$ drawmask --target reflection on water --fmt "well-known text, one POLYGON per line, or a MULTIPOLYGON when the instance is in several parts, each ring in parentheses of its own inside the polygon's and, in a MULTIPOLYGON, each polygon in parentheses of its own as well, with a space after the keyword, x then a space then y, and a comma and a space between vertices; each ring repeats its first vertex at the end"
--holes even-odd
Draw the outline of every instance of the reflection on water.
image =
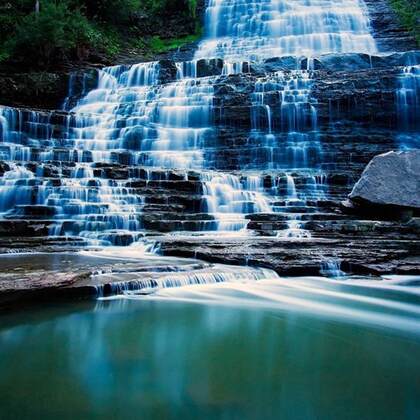
POLYGON ((419 292, 412 280, 392 281, 385 287, 372 282, 368 288, 363 281, 336 282, 319 279, 303 278, 243 284, 198 286, 163 290, 153 297, 130 297, 28 311, 0 317, 0 418, 96 418, 189 419, 415 419, 419 412, 420 372, 420 327, 419 292))

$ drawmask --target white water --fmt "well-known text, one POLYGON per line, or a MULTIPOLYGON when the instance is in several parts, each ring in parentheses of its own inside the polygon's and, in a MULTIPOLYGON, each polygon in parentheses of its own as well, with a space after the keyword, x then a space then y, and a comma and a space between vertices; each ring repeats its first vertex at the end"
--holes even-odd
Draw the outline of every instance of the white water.
MULTIPOLYGON (((418 334, 420 330, 420 311, 419 307, 420 291, 418 284, 419 278, 396 276, 391 280, 386 279, 380 281, 357 279, 333 280, 322 277, 313 277, 285 278, 268 271, 260 279, 250 278, 246 280, 220 283, 217 287, 213 284, 199 285, 185 285, 181 288, 162 288, 147 298, 154 300, 167 300, 204 304, 248 307, 254 309, 267 309, 275 311, 290 311, 307 314, 311 316, 338 320, 351 323, 392 329, 418 334)), ((135 294, 129 293, 118 298, 137 299, 135 294)))
MULTIPOLYGON (((51 230, 53 235, 81 235, 94 243, 126 245, 142 238, 141 214, 145 202, 131 185, 139 175, 133 170, 127 181, 106 179, 105 171, 95 169, 95 164, 106 163, 164 168, 195 169, 201 171, 204 194, 204 208, 215 220, 203 223, 203 230, 246 233, 247 214, 294 210, 290 208, 305 206, 307 195, 316 200, 323 197, 327 185, 317 182, 326 178, 319 168, 322 158, 322 150, 317 127, 316 103, 311 97, 312 77, 309 71, 279 72, 259 79, 252 95, 252 127, 248 142, 257 144, 256 151, 266 150, 265 156, 255 156, 255 162, 244 166, 256 178, 255 171, 285 169, 290 184, 293 170, 303 171, 312 184, 290 194, 289 190, 280 198, 287 202, 283 208, 273 205, 273 195, 263 187, 262 178, 249 182, 240 175, 207 169, 207 151, 217 147, 218 141, 213 125, 214 77, 197 78, 197 59, 219 57, 225 60, 223 74, 240 73, 244 68, 241 63, 251 60, 259 61, 268 57, 289 55, 310 57, 327 53, 361 52, 374 53, 376 49, 363 2, 356 0, 211 0, 206 10, 205 35, 192 62, 177 64, 177 80, 164 85, 160 84, 160 66, 158 62, 143 63, 130 66, 114 66, 101 69, 97 88, 86 94, 72 110, 76 114, 68 118, 65 138, 55 139, 48 117, 33 113, 25 120, 19 111, 0 109, 1 136, 3 143, 0 154, 5 159, 18 162, 20 174, 25 171, 24 162, 35 161, 40 163, 35 179, 17 179, 0 186, 1 209, 4 213, 18 205, 41 205, 50 207, 51 217, 57 221, 51 230), (51 160, 65 162, 74 166, 61 169, 59 186, 43 174, 43 163, 51 160), (279 114, 270 105, 270 95, 277 95, 281 104, 279 114), (29 136, 22 136, 24 124, 29 124, 29 136)), ((293 211, 288 214, 289 228, 278 235, 284 238, 304 238, 310 236, 301 220, 303 215, 293 211)), ((403 81, 399 102, 404 106, 411 94, 403 81)), ((70 85, 69 97, 74 93, 70 85)))
POLYGON ((206 38, 200 45, 196 57, 202 58, 221 57, 230 62, 254 61, 265 58, 290 55, 299 56, 310 56, 328 53, 359 52, 372 53, 376 51, 375 42, 369 30, 369 24, 364 3, 357 0, 211 0, 206 11, 206 38))
POLYGON ((254 176, 248 182, 248 177, 243 183, 236 175, 219 173, 203 173, 202 178, 204 182, 204 197, 206 207, 205 211, 215 217, 217 231, 244 231, 248 222, 245 218, 245 214, 256 213, 271 213, 271 208, 268 200, 263 193, 259 192, 261 181, 254 176))
POLYGON ((420 65, 410 66, 404 68, 403 72, 398 81, 399 85, 399 89, 397 91, 397 106, 400 126, 404 130, 408 130, 419 129, 420 125, 420 65))
MULTIPOLYGON (((194 264, 194 260, 185 260, 186 265, 177 265, 177 259, 153 257, 159 263, 165 262, 169 267, 173 259, 175 264, 172 272, 153 271, 149 256, 146 265, 139 271, 124 270, 120 271, 98 272, 91 280, 98 284, 111 283, 111 290, 98 286, 98 293, 105 300, 131 300, 142 299, 179 301, 200 304, 236 306, 285 312, 303 313, 317 318, 321 317, 352 323, 398 330, 417 334, 420 330, 420 278, 416 276, 384 276, 380 279, 352 276, 347 276, 340 270, 338 260, 327 260, 324 265, 325 275, 337 277, 333 279, 319 276, 305 277, 282 277, 272 270, 260 268, 233 266, 216 264, 204 267, 194 264)), ((138 248, 137 244, 124 248, 109 248, 102 251, 84 251, 83 255, 115 259, 117 255, 123 261, 138 262, 142 268, 142 261, 135 252, 131 252, 129 248, 138 248)))
POLYGON ((82 119, 75 144, 77 148, 90 147, 95 150, 102 150, 108 154, 108 160, 112 158, 111 154, 128 153, 128 164, 143 164, 149 166, 172 168, 201 168, 203 164, 203 156, 204 140, 210 133, 212 93, 213 89, 208 79, 187 79, 164 85, 157 85, 159 67, 158 63, 135 65, 127 71, 123 71, 124 67, 120 66, 105 69, 101 72, 98 89, 90 92, 73 111, 79 114, 94 114, 98 118, 92 125, 90 120, 86 125, 82 119))
MULTIPOLYGON (((276 274, 271 270, 259 268, 237 267, 217 264, 210 267, 184 272, 181 271, 151 276, 144 272, 123 274, 125 273, 100 273, 92 277, 92 280, 100 284, 107 283, 111 284, 111 291, 107 293, 121 297, 128 296, 142 296, 145 294, 156 293, 156 291, 164 289, 184 287, 194 285, 204 285, 222 283, 228 283, 230 284, 256 282, 261 280, 275 278, 276 274)), ((98 295, 103 297, 103 286, 98 286, 98 295)))

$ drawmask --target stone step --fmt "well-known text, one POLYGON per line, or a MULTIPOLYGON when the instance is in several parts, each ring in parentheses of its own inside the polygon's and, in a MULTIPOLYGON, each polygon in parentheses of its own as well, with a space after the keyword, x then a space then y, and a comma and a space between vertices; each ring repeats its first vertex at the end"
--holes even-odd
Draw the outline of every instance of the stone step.
POLYGON ((0 237, 8 237, 12 236, 16 237, 20 236, 25 237, 48 236, 52 227, 57 223, 53 220, 8 220, 0 219, 0 237))
POLYGON ((55 216, 59 213, 59 209, 57 207, 44 205, 16 205, 11 211, 4 215, 5 218, 9 219, 49 219, 55 216))
POLYGON ((190 214, 180 215, 168 213, 157 214, 142 214, 142 225, 145 229, 160 232, 164 232, 189 231, 198 232, 212 230, 216 229, 216 225, 214 217, 208 214, 190 214))
POLYGON ((263 213, 249 214, 245 216, 245 218, 254 222, 258 223, 269 222, 286 221, 295 220, 298 216, 298 219, 303 221, 320 220, 336 220, 349 219, 350 216, 339 213, 318 212, 316 213, 288 213, 263 213))

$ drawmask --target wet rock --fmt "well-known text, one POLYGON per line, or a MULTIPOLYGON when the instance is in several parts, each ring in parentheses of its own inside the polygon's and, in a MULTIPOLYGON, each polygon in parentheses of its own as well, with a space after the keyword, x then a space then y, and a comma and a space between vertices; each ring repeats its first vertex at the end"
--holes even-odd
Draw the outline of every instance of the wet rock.
POLYGON ((310 61, 307 67, 314 68, 315 70, 322 69, 332 71, 355 71, 372 68, 371 56, 366 54, 358 53, 348 53, 346 54, 327 54, 317 58, 313 60, 313 65, 310 61))
POLYGON ((197 61, 197 77, 204 77, 220 75, 222 74, 223 67, 224 63, 222 59, 202 59, 197 61))
POLYGON ((160 83, 168 83, 173 81, 176 80, 177 70, 177 68, 175 62, 171 60, 167 59, 164 59, 159 61, 159 74, 158 78, 160 83))
MULTIPOLYGON (((373 35, 377 43, 378 48, 380 52, 395 51, 405 51, 417 48, 417 43, 413 35, 403 28, 401 20, 396 14, 390 5, 388 0, 363 0, 367 7, 370 19, 370 23, 373 30, 373 35)), ((413 14, 415 9, 417 0, 407 0, 412 2, 413 14)))
POLYGON ((372 55, 361 53, 346 53, 342 54, 332 53, 309 58, 305 57, 275 57, 265 60, 263 64, 256 64, 252 63, 252 73, 258 76, 273 72, 280 71, 307 70, 306 69, 315 71, 320 70, 331 72, 347 72, 358 71, 376 68, 386 68, 398 66, 407 66, 420 62, 420 51, 415 51, 416 47, 412 45, 412 51, 403 50, 392 54, 384 55, 372 55))
POLYGON ((41 73, 23 73, 0 75, 0 101, 1 105, 14 106, 29 106, 42 109, 56 109, 60 108, 68 92, 68 86, 70 75, 67 73, 50 73, 45 72, 41 73))
POLYGON ((334 121, 338 121, 342 124, 348 121, 355 121, 366 125, 373 124, 377 127, 396 127, 398 120, 395 101, 397 85, 397 77, 401 72, 401 68, 395 67, 389 67, 385 69, 366 69, 362 70, 330 73, 323 70, 315 72, 312 94, 317 101, 318 122, 323 126, 327 125, 334 121))
POLYGON ((43 205, 16 205, 13 210, 5 215, 6 218, 21 219, 28 219, 32 218, 39 219, 45 219, 54 217, 57 211, 55 207, 51 206, 43 205))
POLYGON ((0 161, 0 176, 3 176, 6 171, 7 173, 10 169, 10 167, 8 163, 6 162, 0 161))
POLYGON ((359 236, 335 234, 331 237, 306 239, 293 239, 271 238, 267 236, 242 238, 216 238, 212 239, 190 238, 187 242, 181 238, 171 238, 165 237, 161 239, 161 250, 164 255, 168 255, 189 257, 193 256, 211 262, 220 262, 239 265, 247 265, 271 268, 281 275, 317 275, 325 261, 332 260, 341 262, 344 270, 349 273, 358 274, 370 274, 379 275, 403 271, 412 274, 420 274, 420 256, 417 238, 408 239, 399 233, 397 228, 396 236, 392 237, 388 234, 382 236, 375 232, 371 234, 365 233, 359 236))
POLYGON ((393 208, 412 210, 418 212, 420 208, 420 150, 414 150, 405 152, 389 152, 375 157, 366 168, 361 177, 354 187, 349 197, 352 203, 359 209, 382 206, 390 208, 391 213, 393 208))
MULTIPOLYGON (((73 294, 73 298, 80 297, 82 293, 70 293, 75 289, 70 289, 66 294, 67 288, 88 278, 91 273, 79 271, 69 272, 48 271, 44 270, 34 271, 28 271, 30 272, 4 273, 0 275, 0 309, 14 306, 28 302, 36 302, 48 300, 53 301, 65 295, 69 297, 73 294)), ((84 295, 94 295, 94 290, 86 290, 84 295)))
POLYGON ((193 259, 189 259, 131 258, 127 261, 99 256, 83 256, 73 253, 60 253, 58 254, 28 254, 0 256, 0 264, 4 270, 0 275, 0 311, 8 306, 15 306, 22 303, 30 302, 51 301, 55 302, 59 299, 94 298, 101 296, 121 293, 125 290, 132 290, 142 294, 145 289, 149 292, 161 283, 171 282, 176 275, 182 281, 187 278, 189 273, 200 272, 207 272, 213 269, 212 265, 193 259))
MULTIPOLYGON (((36 252, 36 251, 53 254, 58 253, 78 251, 87 245, 87 241, 85 239, 78 237, 64 236, 60 237, 54 236, 19 236, 23 232, 15 231, 9 231, 7 236, 1 236, 3 231, 0 223, 0 254, 28 252, 36 252)), ((39 231, 39 235, 43 234, 39 231)))
POLYGON ((71 84, 71 91, 67 93, 72 96, 65 98, 65 109, 69 110, 76 106, 79 99, 85 95, 91 90, 97 87, 98 81, 98 70, 94 69, 87 69, 83 70, 75 71, 69 74, 68 88, 71 84))
POLYGON ((52 226, 54 226, 54 221, 24 220, 0 220, 0 237, 20 237, 26 237, 47 236, 49 233, 52 226))
POLYGON ((297 57, 293 56, 287 56, 283 57, 275 57, 264 60, 264 64, 263 69, 264 67, 265 72, 286 71, 291 70, 295 70, 301 68, 301 59, 297 57))

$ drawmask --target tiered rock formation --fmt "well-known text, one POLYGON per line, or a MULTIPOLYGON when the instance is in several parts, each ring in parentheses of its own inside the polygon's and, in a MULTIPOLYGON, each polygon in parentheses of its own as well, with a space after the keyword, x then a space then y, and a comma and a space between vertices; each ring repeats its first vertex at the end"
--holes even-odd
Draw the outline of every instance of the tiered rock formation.
POLYGON ((0 249, 35 249, 52 251, 110 244, 127 246, 144 238, 151 250, 158 243, 163 254, 202 258, 206 260, 269 267, 288 275, 318 273, 330 264, 341 264, 342 270, 355 273, 416 273, 420 271, 418 237, 420 225, 415 217, 410 220, 391 215, 370 214, 368 220, 342 204, 367 164, 375 155, 395 149, 418 147, 419 139, 415 116, 418 112, 418 70, 420 51, 406 52, 413 47, 412 39, 390 21, 385 33, 379 30, 382 13, 368 1, 369 10, 376 10, 372 21, 381 51, 396 50, 393 45, 399 41, 401 52, 386 55, 361 53, 323 54, 308 58, 285 56, 233 64, 224 58, 204 59, 184 64, 169 60, 142 66, 110 68, 102 72, 73 75, 64 111, 45 112, 3 107, 0 112, 0 195, 0 249), (130 84, 124 73, 138 81, 130 84))

